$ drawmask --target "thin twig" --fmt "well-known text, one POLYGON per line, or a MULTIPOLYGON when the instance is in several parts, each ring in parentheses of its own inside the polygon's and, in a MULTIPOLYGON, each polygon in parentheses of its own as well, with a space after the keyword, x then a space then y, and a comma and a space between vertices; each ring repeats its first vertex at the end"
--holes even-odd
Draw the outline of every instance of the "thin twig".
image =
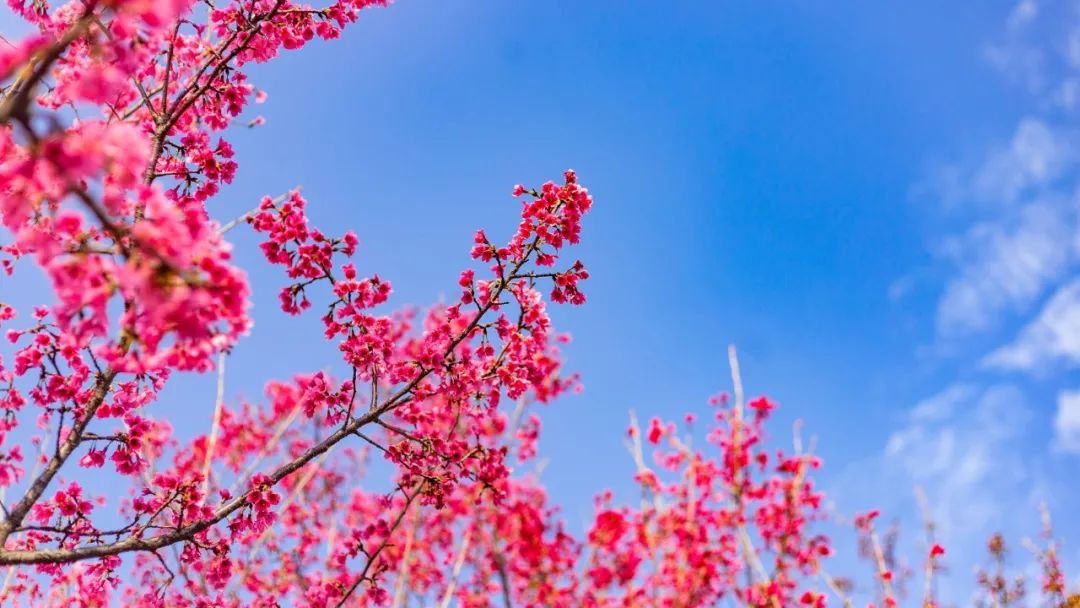
POLYGON ((833 577, 831 577, 819 564, 818 571, 819 575, 824 581, 826 585, 837 597, 843 604, 845 608, 851 608, 853 604, 848 596, 843 591, 840 586, 833 577))
POLYGON ((368 560, 356 581, 353 584, 343 595, 335 606, 335 608, 341 608, 356 590, 367 578, 367 574, 370 569, 383 550, 389 543, 390 533, 397 529, 404 517, 408 512, 416 497, 420 494, 424 487, 427 481, 423 481, 418 484, 416 488, 412 493, 407 495, 406 501, 386 536, 377 548, 369 555, 368 560))
POLYGON ((405 546, 396 582, 394 598, 390 608, 403 608, 408 595, 407 581, 409 572, 408 567, 411 559, 411 555, 418 524, 415 510, 407 533, 405 546))
MULTIPOLYGON (((630 422, 630 436, 627 441, 627 448, 633 459, 639 475, 643 475, 651 472, 644 459, 643 450, 643 445, 641 439, 641 430, 635 412, 632 408, 629 412, 630 422)), ((658 514, 662 509, 662 504, 660 495, 652 489, 643 485, 643 491, 641 500, 643 509, 647 506, 648 501, 647 497, 651 497, 654 509, 658 514)))
POLYGON ((234 483, 229 489, 229 494, 234 494, 242 483, 246 480, 271 452, 276 448, 278 443, 293 421, 303 409, 303 405, 297 404, 286 419, 279 424, 270 440, 265 444, 256 457, 244 470, 237 478, 234 483))
MULTIPOLYGON (((321 466, 329 456, 333 450, 331 449, 322 455, 315 465, 309 468, 285 501, 278 508, 279 512, 284 512, 297 498, 306 486, 320 470, 321 466)), ((267 528, 252 545, 248 555, 248 563, 252 562, 258 550, 269 536, 271 532, 271 528, 267 528)))
POLYGON ((472 531, 470 527, 466 531, 462 541, 461 546, 455 561, 447 588, 440 604, 440 608, 449 608, 456 586, 458 578, 463 567, 471 539, 472 531))
POLYGON ((202 492, 205 497, 209 489, 211 464, 221 423, 221 418, 224 405, 225 375, 225 363, 226 357, 225 352, 221 352, 218 357, 217 368, 218 373, 214 415, 208 441, 202 470, 203 480, 202 492))

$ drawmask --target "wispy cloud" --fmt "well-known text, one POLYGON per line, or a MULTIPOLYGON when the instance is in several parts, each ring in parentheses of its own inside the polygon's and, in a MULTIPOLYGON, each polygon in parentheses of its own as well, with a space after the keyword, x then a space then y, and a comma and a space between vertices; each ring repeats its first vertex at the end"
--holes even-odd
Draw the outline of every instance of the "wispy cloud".
POLYGON ((886 470, 893 476, 924 488, 930 498, 932 512, 943 533, 950 536, 965 537, 999 526, 1003 506, 1030 477, 1020 441, 1030 418, 1030 409, 1019 389, 1010 385, 998 385, 983 389, 970 385, 954 385, 915 406, 909 412, 906 424, 889 437, 883 454, 886 470))
POLYGON ((1010 31, 1014 31, 1025 27, 1034 21, 1038 15, 1039 11, 1038 3, 1034 0, 1021 0, 1012 10, 1007 20, 1007 26, 1010 31))
MULTIPOLYGON (((1055 462, 1049 451, 1032 447, 1033 425, 1046 419, 1044 406, 1030 400, 1018 384, 1003 382, 988 384, 958 381, 906 409, 897 428, 889 436, 884 446, 874 457, 848 465, 827 489, 842 509, 863 509, 869 503, 887 513, 913 512, 915 487, 923 491, 938 540, 948 548, 946 563, 953 572, 939 580, 944 601, 966 605, 971 588, 971 565, 985 562, 985 543, 991 533, 1002 532, 1014 543, 1037 528, 1040 505, 1048 504, 1059 513, 1070 512, 1072 489, 1068 482, 1060 483, 1049 473, 1055 462)), ((1060 451, 1080 450, 1080 389, 1068 399, 1059 401, 1055 445, 1060 451)), ((917 531, 919 519, 913 514, 905 517, 902 554, 914 555, 926 549, 917 531)))
POLYGON ((1062 391, 1058 396, 1056 416, 1054 420, 1055 446, 1060 450, 1065 452, 1080 453, 1080 390, 1062 391))
POLYGON ((1043 295, 1069 276, 1071 268, 1078 262, 1076 193, 1080 180, 1080 146, 1076 145, 1078 131, 1068 113, 1061 113, 1080 102, 1080 2, 1042 4, 1036 0, 1020 0, 1008 15, 1002 37, 985 48, 989 61, 1011 79, 1024 83, 1033 103, 1008 140, 970 161, 941 165, 918 189, 936 198, 947 213, 963 209, 971 224, 962 232, 938 239, 937 252, 946 263, 947 275, 937 307, 936 327, 939 338, 951 339, 999 328, 1003 316, 1028 314, 1043 295))
MULTIPOLYGON (((919 425, 949 420, 954 416, 957 408, 968 404, 978 393, 978 387, 970 384, 954 384, 941 392, 918 403, 911 409, 908 416, 910 424, 919 425)), ((902 437, 903 433, 894 435, 890 440, 902 437)))
MULTIPOLYGON (((1055 3, 1021 0, 1007 18, 1001 39, 983 49, 990 63, 1023 88, 1030 102, 1011 130, 978 153, 932 170, 914 192, 932 201, 939 231, 928 238, 936 264, 921 274, 941 287, 933 314, 935 351, 950 355, 938 368, 956 372, 939 392, 907 409, 878 456, 848 468, 843 483, 855 485, 850 494, 891 491, 892 509, 911 504, 910 488, 920 485, 928 496, 932 516, 949 548, 949 563, 967 565, 980 559, 986 533, 999 530, 1013 536, 1029 531, 1040 501, 1052 502, 1067 492, 1046 473, 1080 453, 1080 390, 1062 390, 1063 376, 1053 376, 1058 404, 1029 401, 1027 397, 1045 393, 1026 374, 1053 374, 1066 365, 1080 367, 1080 143, 1073 108, 1080 107, 1080 2, 1055 3), (986 342, 1007 344, 986 355, 986 342), (1056 457, 1045 438, 1052 434, 1056 457)), ((914 280, 910 275, 889 286, 892 301, 904 300, 914 280)))
POLYGON ((987 46, 984 51, 988 61, 1013 81, 1021 83, 1032 93, 1040 92, 1045 87, 1045 77, 1044 72, 1046 59, 1044 49, 1027 41, 1028 30, 1036 20, 1040 12, 1038 3, 1033 0, 1022 0, 1011 11, 1006 21, 1006 33, 1004 39, 987 46))
POLYGON ((996 350, 985 358, 984 362, 988 367, 1035 372, 1048 373, 1054 365, 1064 364, 1071 365, 1080 364, 1080 277, 1059 288, 1035 319, 1022 330, 1014 342, 996 350))
POLYGON ((949 209, 972 203, 997 206, 1015 203, 1033 192, 1052 184, 1073 169, 1080 159, 1071 132, 1053 128, 1041 119, 1026 116, 1020 121, 1011 138, 1006 144, 993 147, 986 155, 971 162, 948 164, 936 170, 917 190, 935 197, 949 209))
POLYGON ((989 62, 1013 82, 1021 85, 1042 106, 1070 110, 1075 107, 1080 80, 1076 78, 1080 63, 1080 7, 1074 2, 1054 2, 1042 4, 1033 0, 1022 0, 1013 9, 1006 20, 1004 35, 998 40, 986 46, 984 52, 989 62))
POLYGON ((997 220, 979 222, 960 236, 946 238, 938 251, 952 263, 957 272, 946 284, 938 304, 936 321, 939 333, 948 338, 994 327, 1002 313, 1026 311, 1046 289, 1065 274, 1072 258, 1071 247, 1061 245, 1073 239, 1075 219, 1071 208, 1060 205, 1033 203, 1022 208, 1011 221, 997 220))

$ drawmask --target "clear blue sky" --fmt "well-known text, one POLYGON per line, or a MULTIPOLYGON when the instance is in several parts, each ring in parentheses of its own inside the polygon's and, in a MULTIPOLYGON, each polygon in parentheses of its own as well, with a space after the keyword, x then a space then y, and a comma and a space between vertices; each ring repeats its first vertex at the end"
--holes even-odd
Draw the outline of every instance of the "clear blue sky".
MULTIPOLYGON (((1080 169, 1075 110, 1080 61, 1080 12, 1072 2, 694 2, 400 2, 386 10, 369 10, 342 40, 283 57, 252 75, 270 97, 260 109, 268 124, 232 135, 242 164, 237 183, 223 194, 222 217, 245 211, 261 197, 302 184, 317 225, 356 230, 361 240, 357 266, 393 280, 396 303, 428 303, 452 296, 475 228, 508 235, 517 209, 508 192, 517 181, 535 185, 572 166, 597 199, 578 253, 592 271, 585 308, 556 308, 556 323, 574 334, 568 364, 583 374, 586 391, 544 411, 545 481, 573 524, 590 513, 592 493, 607 486, 625 491, 632 466, 621 445, 629 407, 645 417, 705 410, 706 396, 728 388, 725 345, 738 345, 748 390, 777 398, 782 408, 774 432, 786 446, 792 419, 803 419, 826 462, 824 481, 844 514, 879 506, 913 524, 913 486, 924 486, 954 550, 954 578, 966 579, 968 550, 996 528, 1020 535, 1038 531, 1037 502, 1048 500, 1071 543, 1066 556, 1079 563, 1080 524, 1067 522, 1080 494, 1069 482, 1080 466, 1080 382, 1079 323, 1077 197, 1080 169)), ((230 363, 229 394, 256 397, 266 379, 324 366, 338 359, 318 338, 316 318, 282 319, 274 303, 281 274, 258 262, 253 239, 237 234, 240 261, 253 263, 257 328, 230 363)), ((168 406, 208 420, 212 379, 202 377, 174 388, 168 406)))

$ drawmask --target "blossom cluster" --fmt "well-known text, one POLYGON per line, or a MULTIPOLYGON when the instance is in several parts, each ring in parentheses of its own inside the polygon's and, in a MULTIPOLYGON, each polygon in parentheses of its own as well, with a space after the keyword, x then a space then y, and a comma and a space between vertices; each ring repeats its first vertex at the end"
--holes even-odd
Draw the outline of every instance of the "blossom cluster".
MULTIPOLYGON (((6 603, 48 604, 76 596, 93 605, 119 599, 135 605, 274 603, 283 590, 260 589, 251 579, 268 554, 289 545, 302 555, 320 553, 339 567, 304 585, 305 602, 318 605, 384 596, 385 552, 391 553, 400 522, 388 514, 411 506, 440 511, 467 489, 494 506, 512 498, 508 440, 519 438, 521 460, 535 455, 540 422, 533 419, 517 433, 502 406, 526 399, 548 402, 576 384, 576 376, 562 374, 558 344, 567 338, 553 330, 541 290, 550 284, 554 301, 584 302, 579 284, 589 276, 579 261, 564 272, 548 272, 566 246, 577 243, 591 197, 572 172, 535 190, 514 192, 523 201, 520 226, 507 244, 472 256, 486 265, 460 274, 461 300, 425 312, 387 310, 392 284, 376 275, 361 278, 352 259, 359 241, 353 232, 329 237, 309 224, 300 192, 265 200, 235 221, 220 221, 214 204, 240 168, 225 131, 235 123, 263 124, 243 115, 267 96, 250 84, 245 68, 317 39, 333 39, 375 0, 335 0, 320 9, 283 0, 236 0, 202 8, 189 0, 77 0, 54 8, 43 2, 8 2, 38 32, 0 50, 0 220, 11 239, 1 245, 7 275, 40 269, 52 294, 24 323, 13 303, 0 308, 14 354, 0 365, 0 479, 6 497, 0 531, 0 563, 13 567, 0 595, 6 603), (324 298, 323 338, 336 344, 342 356, 321 370, 267 385, 268 404, 209 404, 210 432, 192 438, 178 435, 157 402, 175 372, 222 372, 224 359, 251 328, 248 276, 234 263, 226 233, 244 222, 262 236, 266 261, 284 267, 289 283, 281 290, 282 311, 296 316, 324 298), (329 537, 309 532, 303 511, 310 503, 297 497, 318 487, 345 506, 329 537), (371 449, 390 466, 391 492, 363 493, 346 476, 371 449), (130 491, 118 500, 87 481, 105 475, 130 491), (346 369, 340 381, 325 368, 346 369)), ((277 559, 274 568, 299 567, 277 559)))

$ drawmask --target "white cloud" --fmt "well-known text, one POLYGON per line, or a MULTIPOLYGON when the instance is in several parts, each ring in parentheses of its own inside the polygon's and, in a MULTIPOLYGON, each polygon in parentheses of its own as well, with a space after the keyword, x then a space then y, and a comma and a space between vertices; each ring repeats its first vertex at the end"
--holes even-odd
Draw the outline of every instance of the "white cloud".
POLYGON ((1067 36, 1067 41, 1065 45, 1065 50, 1064 54, 1070 66, 1075 69, 1080 69, 1080 27, 1074 26, 1069 32, 1067 36))
POLYGON ((1080 364, 1080 278, 1076 278, 1058 289, 1035 319, 1022 330, 1014 342, 993 352, 985 358, 984 363, 991 367, 1044 373, 1051 365, 1062 362, 1072 365, 1080 364))
MULTIPOLYGON (((945 165, 918 189, 934 194, 947 210, 966 212, 971 222, 965 231, 943 240, 937 251, 953 264, 935 313, 938 337, 955 338, 995 328, 1005 314, 1024 314, 1046 292, 1066 276, 1072 264, 1080 258, 1074 245, 1078 238, 1075 192, 1080 172, 1080 147, 1076 145, 1078 129, 1031 114, 1020 119, 1009 141, 991 149, 975 161, 945 165)), ((1026 81, 1035 94, 1034 113, 1056 108, 1080 107, 1080 11, 1076 5, 1065 6, 1020 0, 1009 15, 1001 42, 987 50, 990 61, 1012 76, 1026 81)))
POLYGON ((896 518, 905 531, 901 536, 900 555, 916 556, 925 551, 919 529, 924 521, 912 492, 919 487, 927 499, 928 514, 935 526, 937 539, 948 548, 946 564, 958 574, 940 579, 943 603, 963 604, 970 589, 970 578, 964 574, 968 565, 984 561, 986 539, 991 532, 1000 531, 1016 541, 1038 525, 1038 506, 1048 502, 1056 511, 1067 496, 1064 486, 1047 477, 1047 452, 1031 444, 1031 425, 1044 423, 1046 417, 1034 409, 1017 386, 1007 383, 988 385, 958 382, 906 409, 900 423, 875 456, 851 463, 825 487, 842 513, 860 512, 872 507, 880 510, 889 519, 896 518))
POLYGON ((977 387, 969 384, 954 384, 943 391, 918 403, 911 409, 910 416, 911 421, 918 423, 935 422, 952 418, 957 407, 971 401, 977 391, 977 387))
POLYGON ((1026 188, 1043 185, 1055 179, 1072 166, 1076 156, 1067 134, 1055 132, 1042 121, 1029 117, 1021 120, 1008 148, 991 156, 975 177, 975 189, 979 195, 986 198, 1001 197, 1011 200, 1018 198, 1026 188))
POLYGON ((1011 12, 1007 20, 1007 25, 1010 30, 1016 30, 1024 27, 1033 21, 1038 15, 1038 4, 1033 0, 1021 0, 1014 8, 1011 12))
POLYGON ((1080 390, 1059 392, 1056 415, 1054 420, 1055 440, 1056 447, 1064 452, 1080 453, 1080 390))
POLYGON ((1070 248, 1062 246, 1073 238, 1073 212, 1057 206, 1034 203, 1022 209, 1015 221, 981 222, 962 235, 945 241, 941 251, 957 264, 959 272, 946 285, 938 306, 936 322, 940 334, 951 336, 987 329, 995 325, 1001 313, 1026 310, 1052 282, 1059 279, 1066 271, 1071 258, 1070 248))
MULTIPOLYGON (((1080 110, 1080 2, 1056 3, 1021 0, 1010 14, 1001 39, 985 50, 988 60, 1029 92, 1028 108, 1009 137, 967 159, 943 166, 915 188, 918 195, 930 195, 945 211, 941 219, 949 237, 935 240, 935 277, 944 276, 936 312, 937 352, 963 353, 974 345, 960 340, 981 332, 988 339, 1007 326, 1004 321, 1030 321, 1013 342, 983 358, 981 374, 1011 369, 1042 372, 1063 362, 1080 367, 1080 238, 1080 141, 1072 110, 1080 110)), ((1056 413, 1030 408, 1020 389, 1010 384, 989 385, 956 382, 909 409, 878 455, 844 470, 840 500, 879 506, 887 513, 911 508, 911 488, 922 487, 929 500, 930 514, 949 550, 949 565, 964 565, 982 557, 986 532, 998 529, 1011 536, 1030 531, 1039 502, 1059 502, 1076 494, 1047 474, 1066 459, 1050 459, 1047 448, 1080 454, 1080 390, 1059 393, 1056 413), (1054 427, 1052 447, 1032 436, 1028 427, 1034 417, 1040 432, 1054 427)), ((890 299, 901 299, 910 287, 907 277, 889 286, 890 299)), ((972 361, 955 361, 960 370, 970 370, 972 361)))
POLYGON ((1080 12, 1075 2, 1052 2, 1041 5, 1033 0, 1021 0, 1007 18, 1003 38, 985 48, 985 55, 988 61, 1008 78, 1024 87, 1037 103, 1072 109, 1071 97, 1074 86, 1068 83, 1080 68, 1080 12))
POLYGON ((1051 184, 1076 166, 1078 158, 1076 147, 1072 143, 1072 133, 1055 128, 1036 118, 1026 117, 1021 120, 1008 144, 993 149, 974 166, 948 165, 938 170, 928 185, 928 189, 950 207, 971 203, 1002 205, 1012 204, 1035 191, 1051 184))
POLYGON ((1071 110, 1075 108, 1080 97, 1080 80, 1073 78, 1068 78, 1060 83, 1060 84, 1052 95, 1051 100, 1053 104, 1066 110, 1071 110))
POLYGON ((1037 94, 1043 90, 1047 78, 1045 74, 1046 58, 1041 50, 1028 44, 1021 40, 1013 38, 998 44, 988 46, 985 50, 985 56, 989 62, 1011 80, 1024 86, 1029 93, 1037 94))
POLYGON ((924 488, 929 498, 934 518, 943 533, 953 537, 981 534, 994 527, 1007 512, 1012 500, 1025 494, 1018 491, 1030 478, 1021 439, 1031 413, 1020 391, 1010 385, 995 386, 982 390, 972 385, 954 385, 915 406, 909 413, 906 425, 889 436, 884 452, 884 470, 891 478, 924 488))

